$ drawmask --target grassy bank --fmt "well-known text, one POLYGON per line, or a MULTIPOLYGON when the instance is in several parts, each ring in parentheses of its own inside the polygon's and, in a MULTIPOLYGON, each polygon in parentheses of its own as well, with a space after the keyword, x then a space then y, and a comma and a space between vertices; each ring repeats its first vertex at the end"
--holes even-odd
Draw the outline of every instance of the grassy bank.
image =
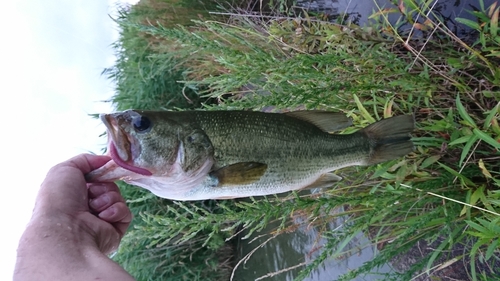
POLYGON ((114 47, 118 56, 117 64, 104 73, 117 83, 117 93, 112 100, 118 109, 197 109, 212 110, 241 109, 275 111, 302 109, 322 109, 345 112, 355 124, 341 133, 349 133, 385 117, 403 114, 415 114, 417 126, 414 136, 416 151, 404 158, 369 167, 354 167, 337 171, 344 181, 318 195, 290 195, 284 198, 271 196, 249 202, 230 200, 181 203, 160 199, 134 187, 122 187, 135 217, 132 228, 114 258, 139 280, 160 280, 166 276, 171 280, 228 280, 231 270, 229 240, 244 228, 250 233, 258 231, 271 221, 282 222, 274 235, 298 228, 290 219, 298 215, 305 216, 304 224, 325 224, 340 215, 348 219, 343 229, 323 234, 329 241, 321 250, 321 255, 305 266, 298 281, 327 259, 340 258, 353 254, 343 248, 360 231, 372 238, 371 244, 359 247, 377 246, 379 252, 374 259, 344 276, 344 280, 354 279, 408 251, 421 240, 436 246, 424 258, 402 273, 392 273, 384 280, 409 280, 418 273, 440 271, 464 261, 473 280, 485 280, 492 276, 500 254, 500 125, 500 36, 498 26, 499 7, 483 7, 475 13, 480 22, 457 19, 475 31, 476 40, 465 42, 453 35, 440 20, 431 18, 433 7, 429 1, 405 0, 398 9, 377 11, 372 17, 374 24, 363 28, 345 22, 341 25, 321 20, 321 15, 296 17, 292 15, 258 18, 243 14, 216 18, 189 12, 175 25, 164 13, 183 8, 182 3, 161 1, 145 1, 129 10, 124 9, 117 20, 121 28, 121 37, 114 47), (392 26, 386 19, 389 14, 400 15, 401 21, 392 26), (457 244, 466 249, 461 255, 448 255, 457 244), (191 15, 195 21, 184 21, 191 15))

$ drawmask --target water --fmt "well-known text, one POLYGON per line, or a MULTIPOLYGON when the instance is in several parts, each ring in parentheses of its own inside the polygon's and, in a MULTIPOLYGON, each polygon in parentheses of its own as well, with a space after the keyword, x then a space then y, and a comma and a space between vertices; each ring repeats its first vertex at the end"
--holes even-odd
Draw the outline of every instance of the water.
MULTIPOLYGON (((305 266, 300 264, 309 262, 317 257, 321 252, 326 240, 324 236, 327 231, 335 232, 341 229, 345 219, 341 218, 327 224, 326 229, 320 229, 320 227, 307 227, 307 223, 300 217, 293 220, 301 226, 294 232, 280 234, 273 238, 272 231, 276 229, 277 224, 271 224, 263 231, 245 240, 239 240, 237 256, 241 259, 255 250, 246 263, 242 263, 236 268, 233 280, 241 281, 266 280, 283 280, 290 281, 294 279, 305 266)), ((326 280, 335 280, 341 275, 360 266, 365 262, 372 259, 376 251, 373 247, 357 248, 361 245, 369 244, 368 239, 360 233, 346 246, 345 250, 353 250, 354 254, 342 259, 329 259, 312 272, 305 280, 311 281, 326 280)), ((380 275, 372 274, 363 277, 357 280, 378 280, 380 275)), ((388 272, 392 269, 386 264, 377 272, 388 272)))
MULTIPOLYGON (((348 21, 357 24, 363 25, 370 21, 368 17, 377 11, 392 8, 399 8, 387 0, 315 0, 303 1, 299 0, 297 3, 298 8, 308 11, 319 12, 330 16, 335 19, 340 13, 345 18, 342 22, 348 21)), ((433 13, 438 17, 442 19, 450 30, 461 37, 467 36, 470 31, 467 27, 454 21, 458 17, 468 19, 475 21, 477 19, 469 12, 475 10, 480 10, 479 1, 475 0, 438 0, 431 3, 433 13)), ((395 13, 389 15, 389 21, 394 24, 401 15, 395 13)), ((484 0, 485 7, 488 7, 496 1, 494 0, 484 0)), ((409 29, 410 25, 401 27, 404 29, 409 29)), ((421 18, 417 22, 424 22, 421 18)))

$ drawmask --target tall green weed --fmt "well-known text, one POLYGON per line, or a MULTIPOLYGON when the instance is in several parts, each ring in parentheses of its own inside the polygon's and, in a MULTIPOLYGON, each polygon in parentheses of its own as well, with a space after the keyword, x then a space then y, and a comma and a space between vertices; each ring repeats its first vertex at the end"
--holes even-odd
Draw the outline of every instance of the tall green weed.
POLYGON ((304 224, 325 224, 336 217, 345 216, 349 219, 342 230, 323 233, 328 241, 317 258, 304 267, 298 279, 306 277, 325 260, 353 255, 344 248, 355 235, 363 231, 373 243, 362 247, 376 247, 380 250, 373 260, 343 276, 342 280, 355 279, 400 256, 422 241, 436 247, 404 272, 387 274, 386 280, 409 280, 420 274, 436 274, 460 261, 468 266, 471 279, 478 280, 494 273, 500 253, 498 238, 500 205, 499 197, 500 149, 500 107, 498 9, 496 5, 474 12, 479 22, 459 20, 477 31, 477 42, 468 44, 452 34, 442 23, 431 17, 434 7, 427 1, 404 0, 398 10, 380 10, 373 14, 374 25, 367 27, 334 24, 309 17, 259 20, 241 15, 225 20, 195 21, 188 25, 177 26, 131 20, 126 13, 120 21, 123 32, 121 40, 114 48, 120 51, 117 66, 106 73, 117 82, 117 94, 113 100, 118 109, 134 108, 151 109, 202 108, 209 110, 244 109, 274 111, 318 108, 344 112, 354 120, 354 126, 340 133, 350 133, 379 119, 401 114, 414 114, 418 123, 414 138, 417 150, 404 158, 369 167, 351 167, 338 172, 345 180, 318 195, 291 194, 280 198, 272 196, 245 201, 235 200, 178 203, 160 199, 128 187, 123 188, 136 217, 130 233, 115 258, 140 280, 154 280, 166 275, 193 280, 217 280, 216 265, 209 263, 217 249, 240 233, 252 234, 261 230, 271 221, 281 222, 274 235, 298 229, 297 223, 289 219, 298 213, 305 214, 304 224), (434 36, 435 40, 415 37, 415 33, 402 33, 398 25, 403 22, 434 36), (401 20, 394 26, 386 18, 393 13, 401 13, 401 20), (466 250, 461 256, 449 255, 458 244, 466 250))

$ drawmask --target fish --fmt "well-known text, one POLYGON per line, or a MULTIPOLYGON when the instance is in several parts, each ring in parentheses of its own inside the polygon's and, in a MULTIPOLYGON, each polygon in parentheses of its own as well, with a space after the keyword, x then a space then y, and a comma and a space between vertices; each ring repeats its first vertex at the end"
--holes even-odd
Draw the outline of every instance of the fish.
POLYGON ((101 114, 100 118, 107 128, 108 140, 107 154, 113 159, 85 176, 88 182, 111 182, 119 180, 147 189, 157 196, 172 200, 186 201, 214 199, 228 199, 276 194, 295 190, 330 187, 343 178, 333 172, 348 166, 367 166, 403 157, 414 150, 411 134, 415 127, 414 115, 400 115, 378 121, 350 134, 337 134, 333 132, 352 126, 352 120, 342 113, 319 110, 306 110, 281 113, 269 113, 252 111, 161 111, 127 110, 120 112, 101 114))

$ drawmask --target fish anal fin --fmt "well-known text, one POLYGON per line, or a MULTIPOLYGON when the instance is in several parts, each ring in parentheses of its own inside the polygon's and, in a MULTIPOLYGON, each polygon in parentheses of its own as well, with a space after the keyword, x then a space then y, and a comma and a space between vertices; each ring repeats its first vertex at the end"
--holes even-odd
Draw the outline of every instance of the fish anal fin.
POLYGON ((342 179, 343 178, 339 176, 332 173, 327 173, 322 175, 318 178, 318 179, 309 185, 306 186, 301 189, 305 189, 322 188, 326 188, 330 187, 337 182, 341 181, 342 179))
POLYGON ((256 162, 241 162, 226 166, 221 168, 211 173, 211 176, 217 178, 218 186, 231 185, 240 185, 249 184, 258 181, 267 170, 267 164, 256 162))
POLYGON ((296 111, 283 113, 286 115, 308 122, 314 125, 322 130, 326 132, 330 132, 337 131, 343 129, 352 125, 352 120, 342 113, 333 112, 329 111, 315 110, 306 110, 302 111, 296 111))

